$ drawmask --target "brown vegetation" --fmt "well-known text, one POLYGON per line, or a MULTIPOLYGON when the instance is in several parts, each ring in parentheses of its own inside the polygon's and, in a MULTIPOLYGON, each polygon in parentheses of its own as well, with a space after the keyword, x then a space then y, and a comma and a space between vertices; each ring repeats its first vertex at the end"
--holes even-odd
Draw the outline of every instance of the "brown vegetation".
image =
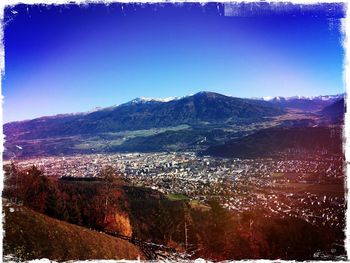
MULTIPOLYGON (((316 251, 328 251, 332 243, 344 240, 343 232, 337 233, 326 227, 318 227, 300 219, 264 217, 260 211, 253 211, 235 215, 220 206, 217 200, 212 200, 200 208, 187 200, 170 200, 156 190, 130 186, 122 182, 121 177, 109 176, 113 172, 109 168, 103 171, 106 175, 100 180, 89 181, 79 180, 57 180, 43 176, 35 167, 21 171, 13 167, 6 167, 4 197, 13 202, 21 203, 41 213, 72 223, 97 230, 109 232, 141 240, 170 246, 180 251, 193 252, 193 256, 214 260, 239 259, 272 259, 311 260, 316 251)), ((80 242, 81 237, 75 232, 64 231, 66 224, 36 213, 24 207, 21 213, 7 213, 10 222, 20 221, 20 215, 25 218, 21 233, 21 223, 7 225, 5 230, 8 235, 6 252, 33 258, 40 256, 51 257, 53 259, 62 259, 76 256, 85 259, 80 252, 91 248, 90 255, 99 255, 99 246, 95 243, 80 242), (34 243, 41 236, 47 241, 40 247, 34 243), (66 246, 72 246, 76 248, 70 253, 66 246), (54 225, 49 227, 48 220, 54 225), (29 225, 35 226, 32 230, 29 225), (17 241, 16 236, 20 237, 17 241)), ((103 258, 114 258, 112 254, 108 253, 103 258)), ((98 237, 90 236, 89 239, 94 240, 98 237)), ((337 251, 339 255, 345 251, 337 251)), ((101 246, 104 252, 104 242, 101 246)))
POLYGON ((131 259, 144 258, 142 252, 136 247, 128 242, 102 233, 54 219, 34 211, 23 206, 12 205, 5 207, 5 220, 4 227, 5 231, 4 242, 4 254, 12 254, 21 259, 26 260, 42 258, 47 258, 58 261, 80 259, 131 259))

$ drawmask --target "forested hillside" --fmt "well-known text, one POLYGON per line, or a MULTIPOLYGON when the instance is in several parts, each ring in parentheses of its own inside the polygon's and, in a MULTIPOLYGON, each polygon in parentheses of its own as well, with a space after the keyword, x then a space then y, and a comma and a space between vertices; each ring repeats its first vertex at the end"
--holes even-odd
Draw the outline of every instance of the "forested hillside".
MULTIPOLYGON (((313 259, 315 251, 329 251, 331 243, 344 238, 342 231, 338 233, 330 229, 318 227, 300 219, 267 217, 261 216, 263 211, 253 210, 235 215, 223 208, 214 197, 204 206, 188 200, 169 198, 155 190, 130 185, 112 169, 108 168, 101 172, 99 178, 85 179, 64 178, 60 180, 43 176, 40 170, 35 167, 22 171, 13 164, 6 167, 5 181, 6 185, 3 195, 8 202, 16 203, 16 213, 11 213, 7 207, 5 230, 7 235, 5 252, 25 258, 45 257, 64 260, 78 258, 82 259, 83 247, 87 249, 89 257, 109 258, 136 257, 137 249, 128 249, 128 254, 113 248, 113 242, 108 246, 103 245, 112 238, 101 234, 101 238, 93 237, 99 233, 90 230, 83 236, 77 233, 87 228, 139 240, 145 243, 150 242, 172 249, 178 253, 185 252, 193 258, 200 257, 213 260, 262 258, 277 259, 313 259), (55 218, 86 228, 78 228, 51 218, 55 218), (46 241, 45 245, 36 242, 36 238, 42 238, 46 241), (68 247, 66 255, 61 252, 62 247, 68 247), (87 240, 95 240, 90 244, 87 240)), ((123 243, 126 249, 128 244, 123 243)))

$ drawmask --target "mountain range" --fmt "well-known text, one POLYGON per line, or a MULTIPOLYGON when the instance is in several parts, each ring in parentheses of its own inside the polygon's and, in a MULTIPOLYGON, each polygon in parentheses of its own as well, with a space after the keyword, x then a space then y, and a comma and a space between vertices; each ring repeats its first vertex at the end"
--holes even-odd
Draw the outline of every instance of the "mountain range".
POLYGON ((324 96, 306 97, 300 96, 286 97, 288 98, 282 97, 276 97, 272 99, 268 100, 270 102, 276 105, 278 105, 284 108, 291 108, 298 109, 306 111, 317 111, 321 110, 325 107, 330 105, 344 98, 344 95, 327 95, 329 96, 324 96))
POLYGON ((236 138, 252 134, 259 130, 274 127, 295 127, 323 126, 342 123, 345 110, 344 95, 322 96, 311 98, 300 97, 264 99, 250 99, 233 97, 211 92, 200 92, 193 95, 179 98, 156 99, 138 98, 120 105, 106 108, 99 108, 89 112, 42 117, 30 120, 6 123, 3 128, 5 135, 5 158, 16 157, 86 153, 131 151, 171 151, 186 150, 203 151, 209 147, 222 144, 236 138))
POLYGON ((210 92, 201 92, 194 95, 177 100, 172 100, 167 102, 163 102, 155 100, 136 100, 114 107, 105 108, 88 113, 61 115, 39 118, 27 121, 5 124, 4 129, 6 135, 15 134, 19 135, 19 139, 33 139, 65 135, 87 134, 105 132, 111 132, 127 130, 137 130, 173 126, 182 124, 195 125, 206 123, 219 124, 227 124, 241 121, 246 122, 258 121, 262 118, 275 116, 285 113, 280 107, 264 101, 236 98, 210 92))

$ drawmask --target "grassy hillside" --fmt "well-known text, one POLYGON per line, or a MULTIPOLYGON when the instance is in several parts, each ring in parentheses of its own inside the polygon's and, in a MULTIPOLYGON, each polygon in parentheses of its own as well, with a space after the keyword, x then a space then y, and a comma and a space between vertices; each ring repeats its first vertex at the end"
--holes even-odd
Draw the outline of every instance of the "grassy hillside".
POLYGON ((144 258, 142 252, 135 246, 129 242, 94 231, 51 218, 22 206, 12 206, 4 208, 5 216, 5 220, 4 227, 5 231, 4 240, 4 254, 12 254, 22 259, 48 258, 52 260, 95 259, 131 259, 144 258))

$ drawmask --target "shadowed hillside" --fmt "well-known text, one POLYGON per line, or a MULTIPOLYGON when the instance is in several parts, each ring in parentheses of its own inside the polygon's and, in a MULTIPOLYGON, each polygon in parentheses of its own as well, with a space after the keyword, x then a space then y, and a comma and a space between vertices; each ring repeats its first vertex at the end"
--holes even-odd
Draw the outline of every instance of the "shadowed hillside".
MULTIPOLYGON (((99 178, 88 180, 63 178, 59 180, 41 175, 41 171, 34 167, 24 170, 19 169, 13 164, 5 168, 5 187, 3 197, 23 206, 5 206, 5 255, 14 255, 19 259, 48 258, 54 260, 93 259, 136 259, 141 249, 146 259, 158 259, 158 255, 173 260, 179 259, 179 255, 185 253, 188 259, 202 258, 215 260, 264 258, 273 259, 295 259, 299 260, 314 259, 314 253, 318 251, 329 254, 332 258, 344 255, 343 242, 344 238, 342 229, 315 225, 307 221, 289 216, 282 218, 272 215, 267 217, 269 211, 264 208, 253 208, 247 212, 233 213, 221 206, 216 196, 210 195, 204 203, 194 202, 183 195, 165 195, 157 190, 129 185, 108 168, 102 171, 99 178), (130 241, 138 246, 139 250, 130 243, 101 233, 105 232, 130 241), (334 242, 341 245, 339 250, 329 253, 334 242), (97 229, 102 232, 93 231, 88 229, 97 229), (307 238, 302 233, 308 233, 307 238)), ((333 214, 341 218, 341 214, 333 214)))
POLYGON ((298 127, 294 128, 275 128, 265 129, 244 137, 227 142, 226 144, 210 147, 204 153, 209 155, 225 157, 248 158, 262 157, 279 155, 281 152, 296 153, 308 152, 309 153, 322 152, 326 154, 342 153, 342 131, 340 127, 335 128, 323 127, 298 127))
POLYGON ((4 254, 13 254, 17 257, 26 260, 42 258, 47 258, 60 261, 64 260, 85 259, 135 259, 144 257, 137 247, 126 241, 104 234, 65 222, 48 217, 23 206, 16 206, 12 205, 5 207, 5 220, 4 227, 6 234, 4 237, 4 254))
POLYGON ((344 121, 345 114, 346 110, 346 107, 344 98, 341 99, 330 105, 325 107, 321 112, 321 113, 325 119, 329 121, 331 123, 337 124, 345 122, 344 121))

